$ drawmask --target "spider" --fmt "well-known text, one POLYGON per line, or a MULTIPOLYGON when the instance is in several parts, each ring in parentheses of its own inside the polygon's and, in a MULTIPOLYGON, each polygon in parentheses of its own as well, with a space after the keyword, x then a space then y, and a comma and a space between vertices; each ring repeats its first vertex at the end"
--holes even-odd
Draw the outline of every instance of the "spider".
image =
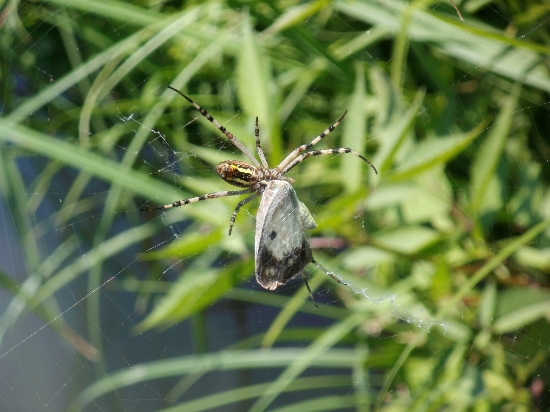
POLYGON ((250 159, 251 163, 235 160, 230 160, 219 163, 215 168, 218 175, 228 183, 245 189, 209 193, 196 197, 181 200, 158 207, 141 207, 139 211, 148 211, 166 209, 183 206, 188 204, 205 200, 233 196, 237 196, 251 193, 253 194, 238 203, 231 217, 228 234, 231 235, 238 213, 242 207, 263 193, 269 181, 281 180, 290 183, 294 183, 294 179, 284 176, 293 168, 310 156, 331 155, 349 153, 353 154, 369 164, 374 171, 378 174, 376 167, 367 159, 355 151, 349 148, 342 148, 315 150, 302 153, 318 143, 335 129, 342 121, 346 115, 347 111, 319 135, 309 143, 300 146, 294 150, 277 166, 270 169, 260 143, 260 135, 259 120, 256 116, 254 135, 255 133, 256 147, 261 164, 255 157, 240 141, 210 114, 198 104, 182 92, 172 87, 167 87, 179 94, 192 104, 201 114, 218 128, 229 140, 233 144, 250 159))

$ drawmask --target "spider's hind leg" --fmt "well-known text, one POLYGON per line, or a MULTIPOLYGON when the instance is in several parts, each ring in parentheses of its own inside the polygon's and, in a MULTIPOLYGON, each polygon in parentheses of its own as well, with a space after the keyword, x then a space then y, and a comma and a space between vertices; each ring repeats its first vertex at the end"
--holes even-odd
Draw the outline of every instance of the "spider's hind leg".
POLYGON ((230 132, 220 123, 207 111, 200 106, 196 102, 179 90, 172 87, 173 86, 168 86, 168 88, 174 91, 183 97, 195 107, 201 114, 203 116, 222 132, 229 140, 233 144, 251 160, 255 166, 260 167, 260 164, 257 160, 252 154, 243 144, 237 137, 230 132))
POLYGON ((242 195, 250 193, 249 188, 244 190, 215 192, 207 194, 192 198, 179 200, 170 204, 166 204, 161 206, 154 207, 144 206, 138 210, 142 212, 147 212, 155 210, 160 210, 180 207, 188 204, 206 200, 219 198, 224 197, 235 196, 242 195))

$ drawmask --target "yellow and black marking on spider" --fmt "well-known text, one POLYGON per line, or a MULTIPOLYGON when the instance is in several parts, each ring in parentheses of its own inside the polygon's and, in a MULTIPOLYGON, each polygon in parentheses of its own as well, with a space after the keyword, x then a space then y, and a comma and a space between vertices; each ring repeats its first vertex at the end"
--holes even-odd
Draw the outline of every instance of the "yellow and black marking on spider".
POLYGON ((230 220, 229 235, 231 235, 236 218, 241 208, 255 198, 262 195, 257 217, 255 246, 256 258, 256 279, 262 287, 273 290, 301 272, 309 263, 313 263, 338 282, 345 284, 341 279, 321 266, 313 257, 305 229, 313 229, 317 226, 311 214, 305 205, 299 201, 291 184, 293 179, 283 176, 304 160, 311 156, 351 153, 363 160, 378 174, 374 165, 360 154, 349 148, 342 148, 306 151, 318 143, 338 126, 346 116, 347 111, 331 125, 309 143, 300 146, 287 155, 281 163, 273 169, 269 167, 260 142, 259 120, 256 116, 255 129, 256 147, 261 164, 253 155, 238 139, 205 110, 182 92, 169 86, 173 90, 185 98, 207 119, 212 123, 242 152, 251 160, 252 164, 235 160, 223 161, 215 167, 217 174, 228 183, 245 189, 241 190, 215 192, 183 200, 157 207, 142 207, 139 211, 147 211, 173 208, 204 200, 253 193, 238 203, 230 220))

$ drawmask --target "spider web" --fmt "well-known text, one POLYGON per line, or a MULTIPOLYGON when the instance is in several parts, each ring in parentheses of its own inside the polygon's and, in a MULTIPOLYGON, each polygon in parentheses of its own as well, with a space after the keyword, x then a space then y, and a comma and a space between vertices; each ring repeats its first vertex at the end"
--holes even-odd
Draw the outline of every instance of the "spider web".
POLYGON ((521 14, 511 6, 472 2, 459 5, 466 21, 461 23, 449 4, 435 4, 424 10, 406 2, 350 2, 290 4, 281 9, 270 3, 238 6, 212 2, 185 8, 178 2, 66 2, 58 0, 39 3, 8 2, 1 10, 4 88, 0 121, 0 277, 2 281, 0 331, 0 407, 2 411, 126 410, 297 410, 466 409, 546 410, 549 404, 548 249, 548 120, 547 19, 537 6, 524 1, 521 14), (319 309, 314 306, 300 276, 273 292, 263 290, 253 278, 254 225, 259 199, 241 209, 231 238, 226 235, 230 217, 240 197, 204 201, 165 212, 137 213, 141 205, 159 205, 212 192, 233 189, 215 175, 212 166, 227 159, 247 159, 182 98, 164 86, 181 87, 253 151, 255 115, 260 118, 262 144, 272 168, 294 148, 308 142, 348 109, 344 123, 315 148, 351 147, 377 165, 379 176, 353 155, 323 156, 308 158, 290 173, 298 196, 315 216, 318 226, 310 239, 315 259, 349 285, 340 286, 311 264, 306 271, 319 309))

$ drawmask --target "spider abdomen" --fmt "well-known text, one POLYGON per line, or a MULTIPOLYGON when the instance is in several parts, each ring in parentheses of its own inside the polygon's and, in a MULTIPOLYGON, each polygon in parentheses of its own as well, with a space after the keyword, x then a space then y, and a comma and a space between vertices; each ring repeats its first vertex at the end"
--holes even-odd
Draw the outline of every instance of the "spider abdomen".
POLYGON ((254 186, 264 176, 260 176, 260 170, 256 167, 245 162, 234 160, 228 160, 230 161, 225 161, 218 164, 215 169, 219 176, 229 184, 239 187, 248 188, 254 186))

